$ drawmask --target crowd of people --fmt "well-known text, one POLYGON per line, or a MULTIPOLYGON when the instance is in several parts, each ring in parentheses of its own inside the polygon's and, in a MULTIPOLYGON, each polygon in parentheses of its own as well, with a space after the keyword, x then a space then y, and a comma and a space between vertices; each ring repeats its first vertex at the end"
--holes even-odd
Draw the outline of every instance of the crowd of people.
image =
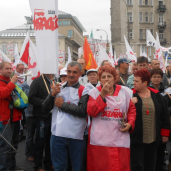
MULTIPOLYGON (((125 57, 118 60, 118 65, 113 67, 108 60, 103 61, 98 69, 94 68, 86 71, 86 60, 82 58, 68 64, 67 68, 59 65, 59 77, 53 74, 43 74, 39 77, 33 80, 30 86, 27 83, 27 78, 18 76, 26 72, 23 64, 18 64, 15 72, 12 73, 12 67, 10 63, 4 61, 0 63, 0 135, 4 134, 2 139, 0 136, 0 171, 15 170, 24 170, 17 165, 15 157, 16 153, 12 147, 17 149, 23 128, 26 127, 25 153, 26 159, 30 162, 34 162, 34 170, 37 171, 95 171, 162 171, 166 148, 166 144, 169 140, 170 133, 171 93, 170 83, 171 79, 171 62, 164 74, 160 67, 160 63, 158 59, 153 59, 150 64, 147 58, 142 56, 137 58, 137 63, 133 63, 125 57), (11 92, 15 89, 17 83, 26 94, 29 100, 28 107, 23 110, 14 107, 11 115, 10 102, 12 98, 11 92), (13 146, 9 146, 8 142, 13 146)), ((171 171, 171 156, 170 156, 168 168, 171 171)))

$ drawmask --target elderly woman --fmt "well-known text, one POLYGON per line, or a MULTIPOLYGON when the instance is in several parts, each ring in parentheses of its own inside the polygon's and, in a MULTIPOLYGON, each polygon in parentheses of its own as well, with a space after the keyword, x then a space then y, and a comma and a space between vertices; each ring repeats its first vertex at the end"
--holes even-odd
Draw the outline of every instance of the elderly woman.
POLYGON ((87 106, 87 111, 88 115, 92 117, 92 121, 89 130, 88 144, 87 151, 87 171, 124 171, 130 171, 130 142, 129 131, 133 131, 136 117, 136 112, 135 107, 131 100, 132 96, 132 91, 126 87, 121 86, 115 84, 116 72, 115 68, 109 65, 99 67, 98 73, 101 85, 92 89, 89 93, 89 98, 87 106))
POLYGON ((167 143, 170 131, 170 123, 168 110, 166 101, 159 91, 149 87, 148 86, 150 82, 150 75, 149 71, 145 69, 142 69, 137 71, 134 75, 134 84, 133 82, 134 87, 133 91, 134 95, 133 102, 135 105, 137 114, 136 118, 134 131, 131 135, 131 171, 154 171, 155 169, 157 153, 157 144, 158 146, 162 140, 163 143, 167 143))

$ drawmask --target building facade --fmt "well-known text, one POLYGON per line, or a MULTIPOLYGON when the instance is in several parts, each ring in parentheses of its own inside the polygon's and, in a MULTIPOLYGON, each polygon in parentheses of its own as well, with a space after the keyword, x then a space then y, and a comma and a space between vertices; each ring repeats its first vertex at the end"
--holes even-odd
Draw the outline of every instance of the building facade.
MULTIPOLYGON (((147 53, 146 40, 146 29, 149 29, 156 39, 156 31, 159 35, 161 46, 166 47, 171 47, 171 0, 111 0, 111 37, 112 43, 117 55, 126 53, 126 49, 123 35, 125 35, 133 50, 139 57, 140 53, 140 47, 142 44, 142 51, 147 53)), ((148 47, 148 56, 153 57, 154 52, 155 54, 155 49, 152 47, 148 47)))
MULTIPOLYGON (((65 60, 69 59, 68 58, 68 46, 70 49, 72 58, 75 62, 78 58, 78 48, 83 46, 84 42, 84 39, 83 32, 87 31, 84 28, 81 23, 76 16, 71 16, 73 15, 60 11, 58 11, 58 30, 59 34, 58 38, 59 42, 59 50, 64 51, 65 53, 65 60)), ((12 60, 13 60, 13 56, 8 53, 7 45, 10 44, 16 45, 17 44, 19 54, 20 52, 26 35, 28 31, 30 36, 30 37, 34 44, 36 44, 34 28, 33 24, 28 23, 30 24, 24 24, 20 26, 9 29, 2 31, 0 31, 0 49, 12 60)))

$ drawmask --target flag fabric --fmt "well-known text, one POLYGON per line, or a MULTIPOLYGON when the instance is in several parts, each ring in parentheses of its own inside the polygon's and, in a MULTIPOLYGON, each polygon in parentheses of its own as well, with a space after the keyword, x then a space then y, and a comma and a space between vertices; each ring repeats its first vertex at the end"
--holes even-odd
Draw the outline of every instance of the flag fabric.
POLYGON ((37 49, 37 59, 39 63, 40 71, 41 73, 48 74, 59 74, 58 69, 58 48, 59 50, 58 43, 58 0, 49 0, 51 1, 43 0, 29 0, 30 4, 31 11, 32 11, 35 34, 37 49))
POLYGON ((83 53, 83 48, 81 46, 78 50, 78 58, 81 58, 81 56, 83 53))
POLYGON ((71 61, 72 62, 71 54, 70 49, 68 46, 68 60, 65 65, 65 67, 66 69, 68 65, 71 61))
POLYGON ((137 58, 135 57, 134 53, 131 48, 125 36, 124 36, 126 48, 126 53, 129 59, 133 61, 131 62, 137 62, 137 58))
POLYGON ((18 51, 18 47, 16 43, 14 51, 14 58, 15 60, 14 65, 17 66, 18 62, 19 64, 20 58, 18 51))
POLYGON ((93 32, 93 28, 91 31, 90 38, 94 39, 92 38, 94 38, 93 32))
POLYGON ((84 57, 86 61, 86 65, 87 63, 86 68, 87 70, 92 69, 96 69, 98 67, 92 52, 89 44, 86 37, 85 36, 84 49, 84 57))
POLYGON ((147 59, 147 55, 146 52, 143 52, 142 56, 146 57, 147 59))
POLYGON ((110 42, 110 46, 109 55, 110 61, 113 67, 114 67, 114 62, 115 64, 114 59, 113 52, 112 45, 110 42))
POLYGON ((39 65, 37 59, 37 51, 36 47, 32 41, 31 40, 30 38, 29 43, 30 41, 29 45, 30 44, 29 48, 29 52, 28 67, 28 72, 31 71, 33 75, 34 76, 27 76, 27 84, 30 86, 33 80, 38 77, 40 76, 40 72, 39 65))
POLYGON ((159 38, 157 32, 156 33, 156 41, 155 52, 155 56, 160 62, 160 67, 162 70, 164 74, 165 72, 165 67, 163 58, 162 51, 160 44, 159 38))
POLYGON ((140 56, 143 56, 142 49, 142 44, 140 47, 140 56))
POLYGON ((20 54, 20 61, 22 61, 26 64, 28 64, 29 50, 29 32, 27 32, 27 34, 23 43, 20 54))
POLYGON ((156 43, 156 41, 150 31, 147 29, 146 32, 146 40, 147 46, 151 46, 155 47, 156 43))
POLYGON ((3 61, 2 56, 1 49, 0 52, 0 63, 3 61))

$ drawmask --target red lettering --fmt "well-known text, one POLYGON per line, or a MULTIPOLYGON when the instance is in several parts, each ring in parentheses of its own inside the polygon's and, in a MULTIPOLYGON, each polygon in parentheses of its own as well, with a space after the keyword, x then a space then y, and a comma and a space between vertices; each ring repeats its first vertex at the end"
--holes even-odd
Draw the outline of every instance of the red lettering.
POLYGON ((40 71, 39 71, 37 76, 35 77, 30 78, 33 80, 39 77, 40 75, 40 71))
POLYGON ((31 61, 31 57, 29 57, 29 61, 27 62, 29 62, 28 66, 28 70, 36 67, 37 63, 35 61, 32 66, 30 62, 31 61))

